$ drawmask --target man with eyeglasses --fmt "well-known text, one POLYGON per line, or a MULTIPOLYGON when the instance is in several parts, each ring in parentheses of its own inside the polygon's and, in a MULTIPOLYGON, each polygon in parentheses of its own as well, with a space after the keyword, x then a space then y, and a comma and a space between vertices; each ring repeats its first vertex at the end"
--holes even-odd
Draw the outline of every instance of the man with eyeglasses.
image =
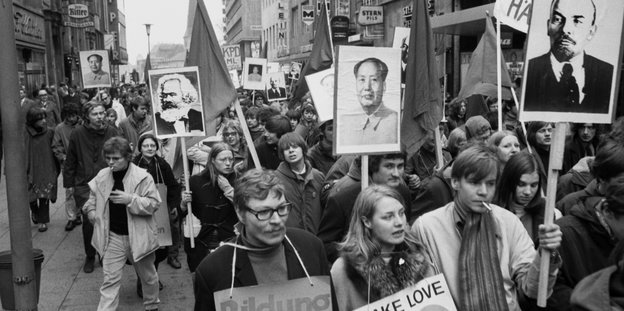
POLYGON ((239 234, 232 242, 220 247, 209 255, 201 262, 196 271, 194 284, 195 294, 195 311, 216 310, 213 293, 232 287, 243 287, 283 282, 305 277, 305 269, 310 276, 329 275, 329 268, 322 242, 310 233, 296 228, 286 228, 286 222, 292 207, 286 200, 283 186, 272 170, 251 169, 237 180, 234 192, 234 203, 239 222, 237 226, 239 234), (233 269, 223 268, 232 266, 233 256, 236 256, 233 269))
POLYGON ((50 96, 45 88, 41 88, 37 94, 37 98, 34 102, 29 100, 24 102, 21 108, 22 113, 24 122, 26 121, 26 115, 30 108, 34 106, 38 106, 45 110, 46 114, 46 123, 49 128, 54 128, 58 124, 62 122, 60 113, 60 109, 56 103, 50 99, 50 96))

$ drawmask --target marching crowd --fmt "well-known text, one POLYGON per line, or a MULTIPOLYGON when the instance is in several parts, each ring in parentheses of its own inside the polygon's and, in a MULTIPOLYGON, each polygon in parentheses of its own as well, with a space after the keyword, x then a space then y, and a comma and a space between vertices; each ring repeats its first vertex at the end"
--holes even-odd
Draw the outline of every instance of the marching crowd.
POLYGON ((606 127, 588 123, 572 124, 566 142, 562 170, 555 193, 547 193, 546 183, 554 123, 529 122, 525 133, 516 118, 518 109, 504 101, 488 98, 486 108, 475 114, 465 101, 453 100, 447 106, 446 121, 441 123, 444 166, 437 167, 434 131, 429 132, 420 150, 413 154, 403 152, 370 155, 367 162, 357 155, 333 155, 333 120, 319 122, 312 100, 297 102, 267 102, 262 94, 240 97, 245 119, 239 119, 232 108, 222 112, 216 137, 187 140, 187 151, 174 139, 159 140, 154 134, 150 100, 143 85, 86 91, 60 84, 59 89, 43 87, 30 98, 21 90, 31 220, 44 233, 50 220, 49 207, 57 200, 58 176, 62 174, 68 232, 81 225, 85 253, 84 273, 93 273, 98 255, 104 273, 98 310, 117 310, 123 266, 132 264, 138 276, 137 294, 143 298, 145 310, 158 310, 159 292, 167 282, 158 278, 158 264, 163 261, 179 270, 178 252, 182 245, 195 287, 195 310, 216 310, 214 292, 278 282, 313 276, 330 276, 333 310, 354 310, 405 289, 432 275, 443 274, 458 310, 536 310, 541 249, 552 251, 548 275, 548 310, 624 310, 624 163, 624 119, 606 127), (154 212, 163 205, 168 209, 173 245, 162 248, 158 242, 154 212), (261 167, 256 167, 242 129, 248 127, 261 167), (185 189, 181 152, 187 152, 192 174, 185 189), (545 196, 556 196, 556 214, 545 215, 545 196), (496 109, 503 109, 505 129, 497 129, 496 109), (369 187, 362 190, 362 165, 367 165, 369 187), (553 217, 554 224, 544 225, 546 217, 553 217), (195 244, 191 248, 191 225, 195 244), (193 217, 187 217, 189 204, 193 217))

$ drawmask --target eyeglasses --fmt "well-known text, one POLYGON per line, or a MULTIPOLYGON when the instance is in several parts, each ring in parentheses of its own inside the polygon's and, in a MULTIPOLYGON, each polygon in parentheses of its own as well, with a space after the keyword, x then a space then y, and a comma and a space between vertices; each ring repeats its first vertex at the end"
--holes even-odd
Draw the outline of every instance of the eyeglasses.
POLYGON ((236 132, 224 132, 223 135, 224 137, 228 137, 235 136, 239 133, 236 132))
POLYGON ((286 203, 279 205, 277 208, 273 209, 267 209, 260 211, 256 211, 249 208, 246 208, 248 212, 254 215, 257 219, 261 221, 265 221, 271 219, 274 213, 276 213, 280 216, 287 216, 292 208, 293 204, 291 203, 286 203))

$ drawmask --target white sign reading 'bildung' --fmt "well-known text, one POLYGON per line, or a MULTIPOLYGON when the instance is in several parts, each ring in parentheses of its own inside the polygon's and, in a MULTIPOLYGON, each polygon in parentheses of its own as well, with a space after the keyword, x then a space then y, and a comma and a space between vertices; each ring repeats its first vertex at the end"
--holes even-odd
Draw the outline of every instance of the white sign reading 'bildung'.
POLYGON ((443 274, 439 274, 432 277, 427 278, 419 282, 413 286, 405 289, 392 295, 355 310, 356 311, 435 311, 457 311, 443 274))
POLYGON ((230 288, 214 293, 215 309, 221 311, 294 311, 298 310, 305 311, 328 311, 332 310, 331 288, 329 276, 311 276, 310 279, 306 278, 291 280, 285 282, 243 287, 236 287, 230 292, 230 288), (312 282, 313 286, 309 283, 312 282))

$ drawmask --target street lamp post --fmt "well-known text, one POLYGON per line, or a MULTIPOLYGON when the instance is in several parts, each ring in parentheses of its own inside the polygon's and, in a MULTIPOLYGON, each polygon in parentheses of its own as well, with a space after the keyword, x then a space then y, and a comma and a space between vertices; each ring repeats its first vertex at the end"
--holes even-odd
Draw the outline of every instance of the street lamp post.
MULTIPOLYGON (((147 37, 148 47, 148 53, 146 59, 146 67, 147 65, 147 57, 151 56, 150 55, 151 48, 150 39, 150 33, 152 24, 147 23, 143 25, 145 25, 147 37)), ((144 77, 144 80, 147 84, 148 78, 148 77, 144 77)), ((145 70, 144 72, 146 72, 145 70)))

